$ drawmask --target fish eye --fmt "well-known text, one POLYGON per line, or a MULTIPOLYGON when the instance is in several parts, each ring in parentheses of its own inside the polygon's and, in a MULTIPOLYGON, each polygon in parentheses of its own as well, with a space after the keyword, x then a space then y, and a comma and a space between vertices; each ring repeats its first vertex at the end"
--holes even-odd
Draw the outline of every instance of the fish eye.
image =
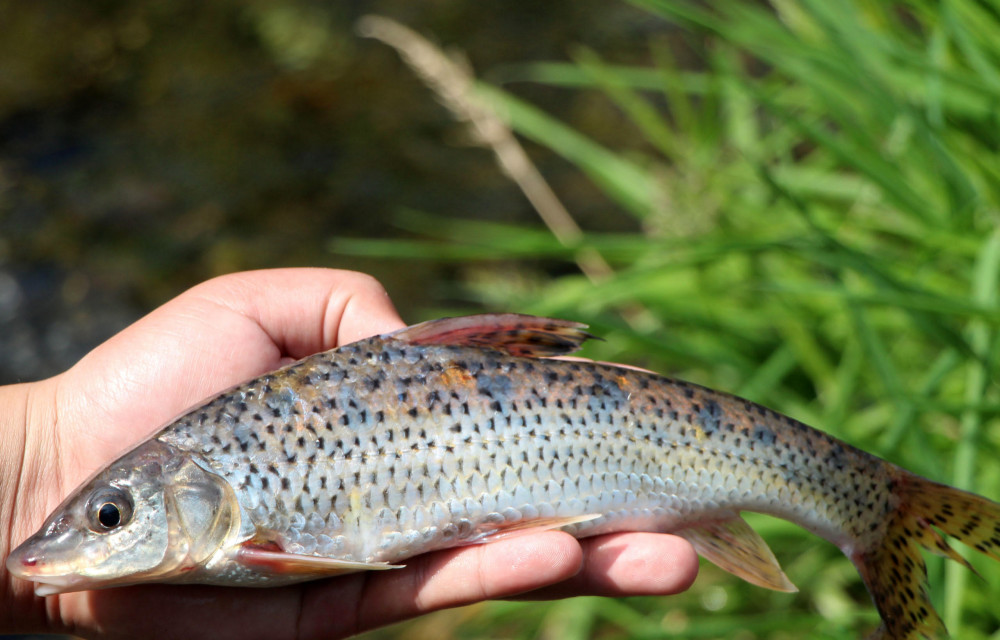
POLYGON ((98 509, 97 518, 99 523, 103 526, 110 529, 121 523, 121 512, 119 507, 113 503, 105 503, 98 509))
POLYGON ((109 487, 98 491, 97 490, 90 500, 87 508, 92 530, 100 533, 107 532, 127 523, 131 519, 133 505, 130 497, 126 491, 116 487, 109 487))

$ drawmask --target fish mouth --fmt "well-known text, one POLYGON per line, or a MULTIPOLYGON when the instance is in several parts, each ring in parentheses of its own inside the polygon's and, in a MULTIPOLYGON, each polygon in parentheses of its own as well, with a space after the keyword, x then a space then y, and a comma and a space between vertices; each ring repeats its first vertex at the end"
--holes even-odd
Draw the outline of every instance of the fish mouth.
POLYGON ((37 557, 23 546, 14 550, 7 559, 6 565, 7 571, 17 578, 35 583, 35 593, 40 596, 44 596, 85 589, 86 578, 77 574, 69 573, 53 573, 51 567, 46 567, 47 563, 37 557))
POLYGON ((35 582, 35 594, 41 597, 69 592, 85 590, 93 586, 85 584, 86 579, 80 576, 69 575, 67 576, 54 576, 34 577, 26 578, 35 582))

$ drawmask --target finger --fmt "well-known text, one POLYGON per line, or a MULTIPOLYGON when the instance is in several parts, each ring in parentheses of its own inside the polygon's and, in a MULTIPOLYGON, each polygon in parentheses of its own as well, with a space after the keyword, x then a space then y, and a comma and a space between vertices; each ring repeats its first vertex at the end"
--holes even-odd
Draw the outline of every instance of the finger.
POLYGON ((62 619, 74 621, 70 630, 74 635, 105 640, 172 640, 176 639, 247 640, 297 640, 296 623, 301 600, 299 588, 294 586, 265 589, 239 588, 198 585, 168 585, 156 584, 59 595, 59 613, 62 619))
POLYGON ((593 595, 614 597, 641 595, 673 595, 689 588, 698 574, 698 556, 689 542, 677 536, 665 534, 633 532, 604 535, 581 540, 583 559, 583 567, 581 571, 563 582, 525 594, 525 599, 554 599, 582 595, 593 595))
POLYGON ((152 428, 209 395, 281 365, 283 357, 299 358, 369 334, 395 330, 403 325, 380 283, 369 276, 353 272, 324 269, 283 269, 232 274, 210 280, 173 299, 97 348, 66 374, 63 387, 75 390, 75 400, 87 414, 88 419, 106 424, 144 424, 152 428))
POLYGON ((305 638, 349 635, 435 610, 463 605, 487 599, 503 598, 565 580, 577 572, 581 565, 580 547, 576 540, 563 532, 549 531, 491 543, 441 551, 407 560, 405 569, 364 574, 365 581, 356 583, 351 597, 345 597, 341 581, 335 581, 310 591, 304 599, 301 626, 305 638))
POLYGON ((351 271, 314 268, 290 268, 236 273, 213 279, 191 290, 190 294, 211 299, 256 322, 288 356, 298 358, 366 337, 392 331, 404 326, 382 285, 369 275, 351 271))

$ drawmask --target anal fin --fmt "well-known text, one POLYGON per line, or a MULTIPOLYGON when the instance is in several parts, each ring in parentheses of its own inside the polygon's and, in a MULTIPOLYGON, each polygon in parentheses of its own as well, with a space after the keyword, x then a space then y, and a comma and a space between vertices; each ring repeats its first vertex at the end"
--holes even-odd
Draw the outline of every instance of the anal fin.
POLYGON ((703 523, 674 532, 692 543, 699 554, 719 567, 755 585, 783 592, 794 592, 798 590, 782 571, 774 555, 763 539, 738 515, 734 514, 730 517, 703 523))

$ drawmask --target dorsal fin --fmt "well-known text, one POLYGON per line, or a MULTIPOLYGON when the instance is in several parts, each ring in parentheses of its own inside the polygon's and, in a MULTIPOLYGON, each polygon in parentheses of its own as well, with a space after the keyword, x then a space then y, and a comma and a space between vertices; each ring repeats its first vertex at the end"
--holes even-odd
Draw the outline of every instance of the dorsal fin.
POLYGON ((447 345, 492 348, 515 356, 538 357, 561 355, 576 351, 584 341, 596 337, 584 331, 587 325, 569 321, 510 313, 506 314, 485 314, 434 320, 411 326, 385 336, 412 344, 429 345, 447 345))

